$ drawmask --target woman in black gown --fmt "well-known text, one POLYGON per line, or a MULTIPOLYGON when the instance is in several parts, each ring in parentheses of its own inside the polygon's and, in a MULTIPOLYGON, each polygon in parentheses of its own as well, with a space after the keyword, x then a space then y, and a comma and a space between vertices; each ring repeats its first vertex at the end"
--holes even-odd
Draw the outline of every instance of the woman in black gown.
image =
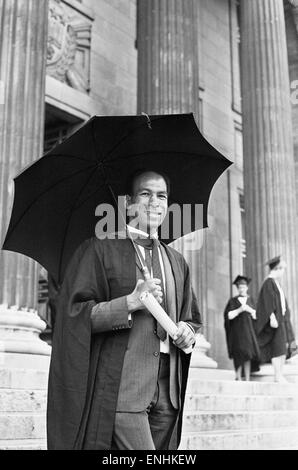
POLYGON ((256 317, 255 305, 253 300, 247 293, 250 279, 245 276, 239 276, 233 282, 237 287, 238 291, 238 295, 230 299, 227 304, 224 313, 224 323, 226 334, 227 344, 229 356, 233 361, 236 374, 236 380, 240 380, 244 374, 246 381, 250 380, 250 372, 260 370, 258 365, 260 354, 255 332, 254 328, 254 324, 256 317))
POLYGON ((290 311, 282 287, 279 283, 284 273, 286 265, 280 255, 268 261, 270 272, 262 286, 258 297, 257 306, 257 315, 256 330, 261 353, 261 363, 272 362, 276 382, 287 382, 283 375, 283 367, 285 360, 295 354, 297 350, 293 329, 290 319, 290 311))

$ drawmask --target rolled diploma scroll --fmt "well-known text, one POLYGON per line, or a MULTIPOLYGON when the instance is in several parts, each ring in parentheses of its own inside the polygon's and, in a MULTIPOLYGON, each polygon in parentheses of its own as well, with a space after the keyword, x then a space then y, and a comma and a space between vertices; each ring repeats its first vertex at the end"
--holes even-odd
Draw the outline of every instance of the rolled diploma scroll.
MULTIPOLYGON (((177 334, 178 328, 177 326, 171 319, 152 294, 147 291, 140 295, 140 299, 143 304, 150 312, 171 337, 172 339, 177 334)), ((191 353, 193 348, 191 347, 182 350, 187 354, 191 353)))

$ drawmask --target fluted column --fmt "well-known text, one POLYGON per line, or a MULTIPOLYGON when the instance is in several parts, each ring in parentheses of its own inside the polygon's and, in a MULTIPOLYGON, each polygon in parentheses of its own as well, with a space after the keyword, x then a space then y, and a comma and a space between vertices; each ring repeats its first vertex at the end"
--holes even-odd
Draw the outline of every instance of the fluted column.
MULTIPOLYGON (((47 31, 48 0, 0 0, 0 79, 4 93, 3 102, 0 107, 0 229, 2 245, 9 222, 13 199, 13 178, 26 166, 41 156, 43 147, 45 92, 45 75, 47 31)), ((37 265, 27 257, 0 250, 0 349, 10 352, 26 352, 48 354, 47 345, 38 339, 38 333, 44 328, 44 324, 37 315, 37 265)))
MULTIPOLYGON (((193 0, 138 0, 137 23, 138 73, 138 113, 144 112, 148 114, 164 114, 193 112, 198 121, 199 96, 198 31, 197 2, 193 0)), ((195 235, 190 235, 187 240, 180 239, 173 243, 174 247, 183 253, 190 267, 193 285, 199 300, 201 310, 205 312, 207 289, 204 281, 206 269, 205 255, 202 232, 195 235)), ((198 339, 198 353, 204 360, 198 359, 196 365, 200 364, 204 367, 216 367, 216 362, 210 360, 203 354, 210 346, 201 335, 198 339)))
POLYGON ((197 9, 195 0, 138 0, 137 46, 138 50, 138 111, 153 114, 192 112, 197 116, 198 112, 198 48, 197 25, 197 9))
POLYGON ((296 189, 296 208, 298 211, 298 137, 298 102, 297 98, 298 72, 298 64, 297 60, 298 46, 298 0, 287 0, 284 5, 286 28, 287 44, 289 68, 291 91, 291 100, 292 118, 293 134, 294 150, 296 189))
MULTIPOLYGON (((198 91, 199 85, 198 72, 199 68, 198 61, 198 54, 197 9, 195 0, 138 0, 137 21, 138 73, 138 100, 137 105, 139 113, 144 112, 148 114, 163 114, 193 112, 198 119, 198 91)), ((196 262, 193 256, 198 256, 198 252, 186 250, 186 244, 180 242, 175 243, 175 247, 184 253, 189 263, 193 265, 192 274, 195 288, 198 289, 196 262)))
MULTIPOLYGON (((148 114, 163 114, 193 112, 198 119, 198 95, 199 81, 197 15, 196 1, 192 0, 138 0, 137 23, 138 71, 138 101, 137 105, 139 113, 144 112, 148 114)), ((185 244, 179 242, 174 245, 184 253, 189 262, 193 266, 192 273, 194 285, 197 291, 199 284, 197 273, 197 261, 193 258, 199 255, 197 250, 186 251, 185 244)))
POLYGON ((273 255, 283 254, 287 264, 286 277, 284 283, 286 293, 293 313, 296 332, 298 327, 297 316, 298 309, 297 296, 297 262, 296 239, 297 223, 294 172, 294 165, 289 78, 283 0, 241 0, 241 36, 243 131, 244 161, 244 179, 248 273, 253 279, 254 294, 258 291, 268 270, 264 263, 273 255))

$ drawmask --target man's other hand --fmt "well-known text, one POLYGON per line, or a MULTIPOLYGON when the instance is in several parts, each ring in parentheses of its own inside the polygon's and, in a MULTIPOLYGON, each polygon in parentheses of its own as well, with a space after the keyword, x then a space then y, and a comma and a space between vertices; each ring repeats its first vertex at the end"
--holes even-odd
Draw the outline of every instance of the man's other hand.
POLYGON ((177 324, 178 330, 174 338, 174 343, 178 348, 183 349, 190 347, 195 341, 195 335, 191 329, 185 322, 181 321, 177 324))

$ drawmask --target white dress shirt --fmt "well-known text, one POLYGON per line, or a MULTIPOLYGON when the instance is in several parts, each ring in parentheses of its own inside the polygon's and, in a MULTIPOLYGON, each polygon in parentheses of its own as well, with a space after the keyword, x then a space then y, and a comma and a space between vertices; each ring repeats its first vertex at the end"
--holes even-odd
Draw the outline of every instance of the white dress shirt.
MULTIPOLYGON (((169 341, 169 335, 167 334, 165 341, 160 341, 160 352, 163 353, 169 354, 170 350, 169 341)), ((161 268, 163 285, 164 287, 164 292, 166 295, 166 290, 165 274, 162 256, 161 253, 160 248, 158 248, 159 258, 161 268)), ((148 233, 142 231, 131 226, 127 225, 127 229, 132 233, 142 235, 143 238, 147 238, 149 237, 148 233)), ((139 248, 144 259, 145 259, 145 249, 142 245, 138 245, 138 249, 139 248)), ((158 238, 158 236, 157 231, 155 234, 151 235, 151 238, 158 238)), ((131 314, 129 314, 129 319, 131 319, 131 314)), ((150 275, 152 276, 152 269, 150 275)), ((149 254, 152 256, 152 253, 149 254)))

